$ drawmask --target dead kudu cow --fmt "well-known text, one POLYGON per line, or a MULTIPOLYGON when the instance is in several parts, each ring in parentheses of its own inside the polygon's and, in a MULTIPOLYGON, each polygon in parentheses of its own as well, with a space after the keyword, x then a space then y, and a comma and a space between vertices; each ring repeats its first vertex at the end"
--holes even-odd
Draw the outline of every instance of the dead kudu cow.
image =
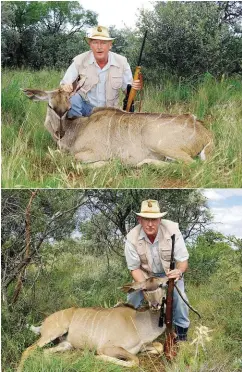
POLYGON ((32 351, 37 348, 42 347, 64 335, 66 339, 55 346, 44 351, 48 353, 62 352, 73 348, 80 349, 88 348, 90 350, 96 350, 97 358, 127 367, 138 366, 139 360, 136 354, 141 351, 147 351, 158 354, 164 349, 161 344, 157 342, 152 343, 155 339, 165 331, 165 324, 162 328, 158 326, 160 309, 165 290, 164 288, 167 278, 164 278, 151 278, 139 283, 136 282, 128 284, 122 287, 123 291, 128 292, 142 289, 149 304, 148 308, 141 311, 136 310, 131 305, 119 304, 112 308, 71 308, 59 311, 47 317, 38 329, 41 336, 36 342, 25 350, 23 354, 17 372, 22 371, 25 360, 32 351))
POLYGON ((177 160, 189 163, 193 161, 193 157, 199 155, 202 160, 206 160, 213 148, 213 141, 211 132, 204 127, 200 121, 190 114, 172 115, 153 113, 129 113, 115 108, 95 108, 90 117, 84 117, 71 120, 66 119, 66 113, 70 109, 69 94, 59 89, 51 91, 43 91, 31 89, 24 89, 23 92, 32 100, 48 101, 48 105, 45 126, 57 143, 60 149, 68 151, 75 155, 76 159, 86 163, 93 163, 97 166, 103 165, 110 160, 116 158, 120 159, 123 163, 135 166, 140 166, 144 164, 164 164, 164 160, 177 160))

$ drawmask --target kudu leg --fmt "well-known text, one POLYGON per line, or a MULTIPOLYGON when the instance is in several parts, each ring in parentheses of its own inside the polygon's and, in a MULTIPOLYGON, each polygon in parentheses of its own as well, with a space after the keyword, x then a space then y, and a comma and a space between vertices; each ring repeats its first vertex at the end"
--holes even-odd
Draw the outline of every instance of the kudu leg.
POLYGON ((164 349, 162 344, 159 342, 154 342, 152 343, 144 346, 144 348, 140 351, 143 352, 148 352, 150 354, 154 354, 158 355, 162 354, 164 349))
POLYGON ((98 356, 96 358, 113 363, 117 365, 128 367, 138 366, 139 364, 139 360, 137 356, 130 353, 128 351, 121 347, 105 347, 105 346, 97 350, 97 352, 98 356))
POLYGON ((138 168, 142 167, 143 165, 148 164, 146 165, 151 164, 157 166, 165 166, 169 165, 169 162, 164 161, 156 159, 144 159, 144 160, 140 162, 135 166, 138 168))
POLYGON ((83 164, 89 168, 94 168, 92 169, 99 168, 108 164, 109 162, 105 160, 100 160, 96 158, 95 154, 91 153, 93 152, 86 151, 88 152, 80 152, 75 154, 75 159, 82 162, 83 164))
POLYGON ((165 155, 167 158, 179 161, 183 161, 185 163, 189 164, 193 162, 195 162, 194 161, 190 155, 184 151, 182 150, 173 150, 171 147, 171 150, 167 150, 167 148, 164 154, 163 152, 162 155, 165 155))
POLYGON ((71 344, 67 341, 62 341, 61 343, 56 346, 46 349, 44 351, 45 354, 50 354, 58 352, 64 352, 68 350, 71 350, 73 348, 71 344))

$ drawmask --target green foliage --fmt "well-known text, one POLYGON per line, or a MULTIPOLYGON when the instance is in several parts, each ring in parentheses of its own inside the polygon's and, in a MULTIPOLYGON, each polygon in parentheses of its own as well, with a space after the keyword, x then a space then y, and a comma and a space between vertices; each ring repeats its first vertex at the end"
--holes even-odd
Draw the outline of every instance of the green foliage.
POLYGON ((67 66, 75 55, 87 50, 87 45, 84 40, 86 27, 95 25, 97 22, 97 13, 85 9, 76 1, 36 1, 32 2, 26 1, 6 1, 2 3, 3 20, 2 25, 2 38, 3 42, 2 53, 2 64, 9 67, 18 66, 18 67, 27 66, 31 68, 38 69, 45 67, 58 68, 67 66))
POLYGON ((178 222, 181 230, 186 240, 188 237, 193 238, 203 230, 212 218, 206 204, 206 200, 202 194, 197 190, 174 190, 170 189, 166 190, 149 190, 133 189, 129 190, 87 190, 88 199, 85 205, 90 212, 86 222, 81 220, 80 229, 83 238, 90 249, 89 251, 98 255, 105 253, 108 255, 112 252, 122 256, 123 254, 123 241, 128 232, 132 228, 137 224, 136 214, 140 209, 141 201, 147 199, 154 199, 159 201, 162 211, 168 211, 166 218, 178 222))
MULTIPOLYGON (((154 4, 154 9, 149 11, 141 9, 136 30, 130 30, 126 27, 118 30, 115 26, 110 27, 111 35, 116 38, 112 51, 125 55, 128 59, 133 69, 137 64, 144 31, 148 29, 148 36, 143 56, 142 65, 146 67, 146 75, 155 83, 165 73, 178 76, 185 76, 196 80, 201 73, 209 72, 216 76, 224 74, 241 73, 242 67, 242 50, 241 27, 242 9, 241 2, 217 2, 213 1, 189 2, 167 2, 159 1, 154 4)), ((66 68, 74 56, 87 50, 88 47, 84 40, 86 28, 97 24, 97 13, 85 9, 76 1, 37 1, 33 2, 23 1, 3 1, 2 6, 2 65, 10 67, 19 67, 23 66, 38 69, 45 67, 66 68)))
POLYGON ((189 271, 188 276, 192 281, 194 285, 198 285, 203 283, 209 279, 212 274, 216 271, 219 265, 218 257, 226 258, 230 254, 231 250, 230 244, 226 240, 224 236, 211 230, 207 230, 203 235, 199 235, 195 243, 190 245, 189 252, 190 257, 189 260, 189 271))
POLYGON ((53 89, 58 86, 65 71, 44 70, 34 73, 28 70, 2 70, 2 187, 33 187, 106 188, 167 188, 202 187, 241 187, 242 171, 242 139, 241 124, 242 108, 241 103, 242 87, 239 79, 229 79, 225 77, 217 79, 210 74, 203 75, 195 83, 189 80, 170 78, 166 74, 162 80, 153 85, 146 83, 142 111, 149 112, 163 112, 173 114, 179 114, 189 112, 204 120, 204 124, 214 134, 215 148, 210 161, 202 162, 197 160, 191 165, 186 165, 182 163, 168 163, 163 167, 145 166, 140 169, 125 165, 117 159, 112 160, 105 167, 93 170, 87 167, 82 163, 75 161, 72 155, 58 151, 50 135, 43 126, 46 113, 46 102, 32 102, 25 97, 19 88, 53 89))
POLYGON ((2 223, 1 237, 2 285, 2 289, 7 301, 12 299, 12 292, 9 300, 7 294, 7 288, 12 285, 23 269, 25 269, 31 259, 41 264, 42 259, 41 250, 43 242, 58 241, 69 236, 72 232, 75 226, 75 221, 74 217, 77 210, 83 202, 84 191, 62 190, 38 190, 34 195, 31 190, 3 190, 2 195, 2 214, 1 221, 2 223))
MULTIPOLYGON (((26 323, 38 325, 48 315, 58 310, 74 306, 98 306, 109 307, 121 300, 125 301, 125 295, 117 288, 130 281, 130 276, 123 261, 116 256, 110 258, 109 267, 103 256, 97 257, 86 253, 81 241, 64 240, 53 245, 55 260, 51 256, 46 258, 44 266, 37 276, 38 267, 33 264, 28 274, 28 278, 25 284, 25 288, 18 303, 13 307, 7 308, 3 304, 2 311, 2 367, 4 371, 12 371, 17 365, 22 351, 36 340, 37 336, 26 328, 26 323)), ((242 273, 238 257, 239 252, 234 250, 229 246, 228 239, 214 232, 210 232, 198 238, 198 242, 191 246, 190 267, 207 266, 207 274, 203 273, 204 280, 196 283, 196 272, 192 270, 192 275, 185 274, 185 278, 189 302, 202 314, 202 319, 198 321, 197 316, 191 312, 191 326, 189 332, 189 342, 180 345, 178 356, 172 364, 166 362, 164 356, 156 360, 156 369, 171 372, 186 372, 188 367, 191 372, 213 371, 230 372, 235 372, 240 370, 242 323, 240 306, 241 300, 242 273), (204 347, 196 342, 192 343, 196 338, 196 327, 205 326, 212 330, 209 334, 210 341, 204 340, 204 347), (211 269, 208 256, 213 262, 217 258, 215 266, 211 269), (204 240, 213 253, 201 245, 204 240), (207 259, 205 262, 201 253, 204 248, 207 259)), ((26 362, 25 371, 70 371, 79 370, 84 372, 121 371, 127 369, 108 364, 104 364, 94 358, 93 352, 85 351, 68 352, 58 355, 46 356, 42 350, 33 353, 26 362)), ((151 358, 146 355, 143 361, 140 355, 141 365, 137 371, 141 369, 146 372, 154 371, 151 358)))
MULTIPOLYGON (((114 25, 110 29, 110 33, 115 39, 113 43, 112 51, 127 57, 132 70, 133 72, 137 65, 141 47, 143 40, 144 35, 137 30, 132 30, 127 27, 122 29, 117 29, 114 25)), ((143 55, 145 55, 145 48, 143 51, 143 55)), ((143 65, 143 59, 142 61, 142 67, 143 65)))
POLYGON ((76 372, 74 371, 83 372, 102 372, 120 372, 125 370, 120 367, 109 363, 103 363, 95 358, 94 353, 84 349, 84 352, 74 352, 67 354, 47 356, 42 353, 44 352, 38 352, 28 359, 26 363, 24 371, 27 372, 33 372, 31 371, 40 372, 46 371, 53 372, 76 372))
POLYGON ((242 47, 241 30, 238 26, 235 31, 235 25, 239 26, 242 15, 242 8, 240 2, 226 2, 227 9, 231 16, 233 13, 233 28, 229 22, 229 17, 225 19, 224 11, 225 7, 221 6, 215 1, 209 2, 205 1, 199 2, 163 2, 161 1, 156 3, 153 11, 142 10, 138 22, 138 26, 141 31, 148 29, 148 39, 144 64, 149 67, 148 75, 154 81, 163 71, 180 76, 187 76, 190 78, 194 78, 207 71, 218 76, 224 73, 241 72, 242 66, 242 47))

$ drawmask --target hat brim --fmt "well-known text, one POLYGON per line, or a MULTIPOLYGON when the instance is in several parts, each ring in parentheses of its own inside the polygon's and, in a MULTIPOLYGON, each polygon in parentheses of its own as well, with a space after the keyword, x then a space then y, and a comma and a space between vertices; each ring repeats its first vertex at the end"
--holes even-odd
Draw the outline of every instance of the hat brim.
POLYGON ((89 40, 102 40, 111 41, 116 39, 114 38, 110 38, 98 36, 94 37, 86 37, 87 42, 89 40))
POLYGON ((155 219, 160 218, 166 215, 169 212, 156 213, 152 213, 146 212, 148 213, 135 213, 136 215, 141 217, 155 219))

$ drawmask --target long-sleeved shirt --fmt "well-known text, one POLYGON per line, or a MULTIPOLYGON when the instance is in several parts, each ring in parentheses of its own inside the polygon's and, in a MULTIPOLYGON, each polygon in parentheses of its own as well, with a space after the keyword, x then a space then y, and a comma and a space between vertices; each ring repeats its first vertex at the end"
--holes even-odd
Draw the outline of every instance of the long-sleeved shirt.
MULTIPOLYGON (((101 69, 97 63, 93 54, 91 52, 89 63, 93 63, 96 67, 99 79, 98 84, 93 87, 87 94, 87 98, 92 105, 96 107, 102 107, 106 106, 106 84, 107 72, 110 67, 114 62, 112 53, 109 53, 108 58, 108 63, 101 69)), ((69 66, 60 84, 72 84, 78 77, 78 72, 74 62, 69 66)), ((132 84, 133 79, 131 70, 128 62, 123 75, 123 80, 121 90, 125 91, 127 87, 127 84, 132 84)))

